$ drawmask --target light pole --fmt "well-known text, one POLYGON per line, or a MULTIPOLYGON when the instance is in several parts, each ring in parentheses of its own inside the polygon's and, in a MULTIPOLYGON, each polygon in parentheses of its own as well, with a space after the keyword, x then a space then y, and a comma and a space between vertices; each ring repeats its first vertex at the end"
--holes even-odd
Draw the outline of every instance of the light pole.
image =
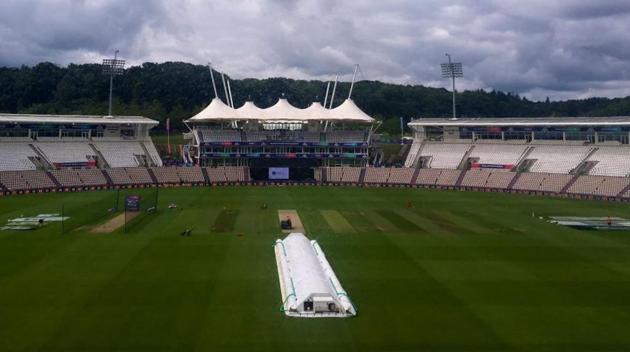
POLYGON ((461 63, 453 63, 451 60, 451 55, 447 53, 445 54, 448 58, 448 63, 441 63, 442 77, 445 78, 452 78, 452 118, 455 119, 457 118, 456 113, 456 97, 455 78, 463 78, 463 71, 461 63))
POLYGON ((109 99, 108 112, 108 116, 112 116, 112 104, 113 82, 113 77, 116 75, 122 75, 124 70, 125 60, 118 60, 117 57, 119 50, 116 49, 114 59, 104 59, 102 64, 103 68, 103 74, 110 76, 109 99))

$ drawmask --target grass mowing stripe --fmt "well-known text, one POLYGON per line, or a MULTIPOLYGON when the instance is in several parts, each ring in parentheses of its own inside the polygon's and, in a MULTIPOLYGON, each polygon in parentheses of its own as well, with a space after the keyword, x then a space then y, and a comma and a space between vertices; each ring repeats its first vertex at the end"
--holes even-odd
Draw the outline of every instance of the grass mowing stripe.
POLYGON ((378 210, 377 212, 382 216, 393 224, 399 229, 403 232, 411 232, 426 233, 427 231, 416 224, 410 221, 399 214, 393 211, 389 210, 378 210))
POLYGON ((326 221, 335 233, 356 233, 356 231, 349 222, 345 219, 341 213, 335 210, 321 210, 320 212, 326 221))

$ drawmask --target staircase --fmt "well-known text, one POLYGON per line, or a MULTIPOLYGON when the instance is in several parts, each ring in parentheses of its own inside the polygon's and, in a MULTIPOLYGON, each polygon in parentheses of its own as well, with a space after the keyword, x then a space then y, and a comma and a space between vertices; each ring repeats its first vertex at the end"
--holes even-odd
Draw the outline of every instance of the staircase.
POLYGON ((412 144, 407 155, 407 157, 405 161, 404 166, 409 168, 413 167, 417 167, 417 165, 420 153, 425 143, 424 139, 423 141, 419 143, 415 141, 412 144))
POLYGON ((51 169, 54 167, 53 166, 48 160, 44 153, 37 145, 30 143, 29 145, 33 151, 38 155, 37 159, 28 158, 35 164, 35 166, 39 169, 51 169))
POLYGON ((151 158, 151 154, 148 151, 148 150, 144 144, 145 143, 139 142, 140 145, 144 153, 144 159, 147 167, 153 167, 157 166, 156 162, 151 158))
POLYGON ((458 178, 455 184, 456 187, 460 187, 463 180, 467 172, 467 170, 463 170, 458 177, 458 178))
POLYGON ((147 168, 148 173, 150 176, 152 180, 153 184, 158 184, 158 181, 153 169, 151 168, 147 168))
POLYGON ((506 189, 509 190, 513 189, 513 187, 520 177, 521 175, 521 173, 517 173, 513 179, 511 180, 506 189))
POLYGON ((528 172, 534 164, 538 159, 524 159, 516 165, 512 170, 513 171, 521 173, 522 172, 528 172))
POLYGON ((110 168, 110 166, 107 162, 103 155, 96 147, 93 143, 88 143, 88 144, 94 152, 97 157, 97 167, 101 169, 110 168))
POLYGON ((414 173, 411 180, 411 184, 414 185, 415 185, 421 169, 415 169, 414 173))
POLYGON ((566 193, 571 186, 575 183, 580 176, 579 174, 575 174, 568 183, 563 187, 559 193, 566 193))
POLYGON ((624 194, 630 190, 630 184, 626 186, 619 192, 620 193, 615 196, 617 197, 623 197, 624 194))
POLYGON ((458 170, 462 170, 466 169, 466 168, 470 154, 471 154, 475 147, 473 144, 467 151, 464 155, 457 168, 458 170))
POLYGON ((577 166, 572 170, 568 173, 573 174, 583 175, 588 174, 593 167, 594 167, 597 162, 598 161, 588 161, 588 160, 593 154, 599 150, 599 148, 598 147, 594 147, 589 150, 589 151, 577 166))
POLYGON ((63 187, 59 181, 52 175, 50 171, 46 171, 46 175, 51 179, 57 188, 61 188, 63 187))
POLYGON ((210 178, 205 167, 201 167, 202 174, 204 178, 206 184, 210 184, 211 182, 210 178))
POLYGON ((366 172, 366 168, 361 168, 361 169, 358 182, 359 184, 363 184, 364 182, 366 172))
POLYGON ((114 184, 114 183, 109 175, 105 170, 101 169, 101 173, 102 173, 107 182, 108 186, 113 186, 114 184))
POLYGON ((516 165, 515 168, 521 163, 532 153, 535 148, 536 147, 531 146, 527 146, 526 148, 519 158, 515 164, 516 165))
POLYGON ((577 175, 588 175, 590 172, 599 161, 583 161, 575 168, 569 172, 570 174, 577 175))

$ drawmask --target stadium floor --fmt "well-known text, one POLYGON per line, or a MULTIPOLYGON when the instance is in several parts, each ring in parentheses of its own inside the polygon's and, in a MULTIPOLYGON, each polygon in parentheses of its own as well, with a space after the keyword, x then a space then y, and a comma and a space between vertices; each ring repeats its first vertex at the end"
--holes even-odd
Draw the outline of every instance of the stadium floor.
MULTIPOLYGON (((630 350, 630 233, 581 231, 549 224, 537 217, 550 215, 601 216, 628 216, 630 207, 625 204, 545 198, 505 194, 403 189, 309 187, 220 187, 160 190, 158 212, 135 218, 125 233, 93 234, 87 226, 107 221, 115 191, 32 195, 0 199, 0 225, 17 216, 60 211, 71 217, 61 235, 61 223, 30 232, 0 232, 0 351, 82 351, 89 350, 168 351, 217 350, 278 351, 331 350, 356 351, 383 350, 412 351, 613 351, 630 350), (358 307, 359 317, 348 319, 298 319, 285 317, 280 311, 280 295, 272 245, 280 233, 276 209, 297 209, 308 235, 318 240, 343 284, 358 307), (193 228, 190 238, 178 235, 187 228, 193 228), (178 209, 166 208, 174 202, 178 209)), ((153 190, 130 191, 144 195, 145 204, 155 196, 153 190)))

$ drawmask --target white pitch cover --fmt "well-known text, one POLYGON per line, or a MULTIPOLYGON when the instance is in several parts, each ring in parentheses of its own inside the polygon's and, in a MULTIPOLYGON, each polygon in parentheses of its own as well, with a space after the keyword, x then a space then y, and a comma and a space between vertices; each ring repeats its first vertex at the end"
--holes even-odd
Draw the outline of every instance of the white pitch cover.
POLYGON ((274 246, 282 300, 281 310, 288 316, 313 318, 320 317, 349 317, 357 315, 357 311, 350 298, 341 285, 332 268, 328 262, 321 248, 316 241, 310 241, 303 233, 291 233, 283 240, 278 239, 274 246))

